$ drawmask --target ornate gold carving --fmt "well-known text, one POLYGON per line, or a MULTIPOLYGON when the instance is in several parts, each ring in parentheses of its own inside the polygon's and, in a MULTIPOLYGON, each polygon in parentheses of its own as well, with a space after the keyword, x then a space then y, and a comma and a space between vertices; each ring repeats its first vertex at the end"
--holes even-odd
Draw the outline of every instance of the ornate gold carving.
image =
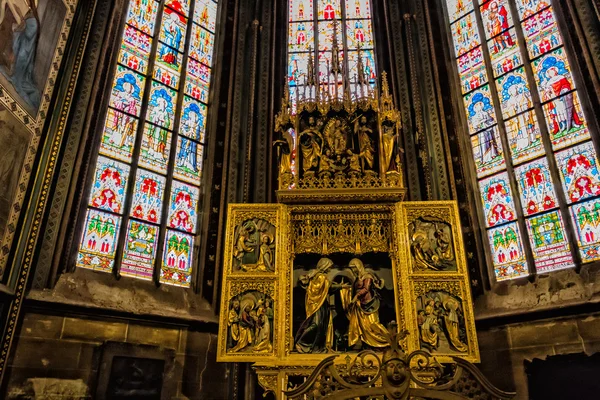
POLYGON ((266 397, 269 393, 273 393, 275 395, 277 391, 278 385, 278 374, 258 374, 258 382, 260 386, 264 389, 263 397, 266 397))

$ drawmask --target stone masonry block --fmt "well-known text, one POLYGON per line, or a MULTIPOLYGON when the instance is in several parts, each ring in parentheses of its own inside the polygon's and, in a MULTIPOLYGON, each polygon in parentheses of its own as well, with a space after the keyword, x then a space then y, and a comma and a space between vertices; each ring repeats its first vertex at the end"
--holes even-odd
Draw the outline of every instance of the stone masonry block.
POLYGON ((117 322, 110 322, 98 320, 94 320, 74 318, 65 318, 65 322, 62 337, 64 339, 75 339, 83 341, 103 341, 107 340, 124 341, 126 333, 127 327, 125 323, 117 322))
POLYGON ((577 321, 577 324, 581 338, 585 341, 600 341, 600 314, 595 316, 589 316, 583 319, 577 321))
POLYGON ((543 323, 530 323, 525 325, 509 326, 509 332, 511 340, 512 348, 517 348, 533 346, 538 346, 553 345, 579 342, 580 340, 576 322, 573 319, 568 321, 562 321, 543 323))
POLYGON ((60 316, 46 315, 34 313, 26 313, 23 319, 20 332, 20 336, 29 337, 43 338, 56 339, 60 338, 64 318, 60 316))
POLYGON ((156 345, 177 350, 178 349, 180 330, 171 328, 160 328, 138 324, 130 324, 127 336, 126 341, 132 343, 139 343, 143 344, 156 345))

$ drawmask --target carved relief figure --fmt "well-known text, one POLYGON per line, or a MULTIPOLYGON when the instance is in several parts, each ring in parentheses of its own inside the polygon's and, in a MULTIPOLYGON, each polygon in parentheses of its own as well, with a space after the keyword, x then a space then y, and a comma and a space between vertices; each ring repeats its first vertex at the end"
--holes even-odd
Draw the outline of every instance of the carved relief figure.
POLYGON ((250 272, 254 271, 265 272, 271 272, 275 270, 275 228, 272 224, 265 220, 256 218, 247 220, 238 225, 235 230, 233 248, 233 269, 250 272))
POLYGON ((319 133, 314 117, 309 117, 309 126, 304 131, 300 133, 300 146, 303 159, 302 164, 302 168, 305 173, 318 166, 319 161, 322 151, 323 139, 320 132, 319 133))
POLYGON ((257 291, 249 291, 231 299, 229 307, 228 322, 228 336, 227 345, 228 351, 232 353, 245 352, 270 352, 274 349, 272 345, 273 337, 272 327, 273 319, 272 300, 269 296, 257 291))
POLYGON ((420 270, 449 271, 455 271, 457 267, 452 242, 452 234, 450 225, 439 218, 429 218, 421 217, 409 224, 411 253, 415 268, 420 270))
POLYGON ((358 138, 358 142, 360 151, 361 158, 363 161, 362 166, 363 171, 369 170, 373 169, 374 161, 374 154, 375 150, 373 146, 373 141, 371 137, 373 133, 372 129, 367 126, 367 119, 365 116, 361 116, 355 123, 354 131, 358 138))
POLYGON ((465 320, 462 307, 462 303, 460 299, 444 291, 431 291, 416 299, 417 309, 417 320, 420 332, 420 340, 422 347, 426 348, 432 352, 436 352, 451 353, 456 352, 463 353, 468 351, 465 320))
POLYGON ((384 173, 388 171, 397 171, 400 164, 399 154, 396 148, 397 146, 397 142, 398 134, 395 127, 386 125, 381 128, 383 129, 382 136, 383 165, 382 169, 384 173))

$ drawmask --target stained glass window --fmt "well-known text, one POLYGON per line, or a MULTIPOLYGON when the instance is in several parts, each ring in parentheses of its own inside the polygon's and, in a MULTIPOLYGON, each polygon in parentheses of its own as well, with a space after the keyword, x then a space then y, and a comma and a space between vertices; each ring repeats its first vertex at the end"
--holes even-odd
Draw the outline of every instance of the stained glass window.
MULTIPOLYGON (((116 270, 123 275, 185 287, 190 287, 198 220, 207 113, 217 15, 217 0, 130 0, 106 113, 99 152, 77 259, 77 266, 105 272, 116 270)), ((293 9, 302 21, 304 15, 312 17, 312 8, 293 9)), ((313 35, 312 24, 306 35, 313 35)), ((313 36, 308 36, 303 41, 311 41, 313 36)))
POLYGON ((446 0, 447 19, 456 61, 459 88, 465 107, 465 117, 474 158, 482 211, 496 280, 503 280, 527 276, 534 269, 539 273, 572 267, 577 263, 600 259, 600 175, 596 148, 592 142, 573 73, 551 2, 546 0, 446 0))

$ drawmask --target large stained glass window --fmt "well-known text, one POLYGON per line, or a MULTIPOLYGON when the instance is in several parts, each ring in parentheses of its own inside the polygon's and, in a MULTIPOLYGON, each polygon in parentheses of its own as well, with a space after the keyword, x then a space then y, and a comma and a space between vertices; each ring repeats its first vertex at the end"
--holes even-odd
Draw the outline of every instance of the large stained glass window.
POLYGON ((373 32, 371 17, 371 0, 289 0, 288 80, 291 101, 293 107, 296 100, 310 94, 306 92, 310 59, 313 63, 310 67, 315 73, 318 85, 341 97, 343 93, 342 89, 335 91, 335 86, 341 87, 343 75, 349 76, 352 84, 357 82, 359 74, 358 67, 360 54, 366 79, 375 85, 376 75, 373 32), (331 72, 338 60, 342 70, 348 74, 335 74, 331 72), (335 42, 340 51, 338 56, 331 52, 335 42))
POLYGON ((212 0, 130 0, 118 55, 104 127, 77 260, 77 266, 105 272, 117 271, 122 275, 185 287, 191 284, 194 242, 198 233, 198 213, 203 155, 205 151, 205 134, 216 22, 217 2, 212 0))
POLYGON ((482 207, 496 280, 503 280, 527 276, 533 271, 540 273, 571 267, 580 262, 587 262, 600 259, 600 176, 596 151, 591 139, 566 50, 555 15, 555 10, 550 0, 446 0, 448 21, 452 38, 468 129, 471 141, 482 207))

